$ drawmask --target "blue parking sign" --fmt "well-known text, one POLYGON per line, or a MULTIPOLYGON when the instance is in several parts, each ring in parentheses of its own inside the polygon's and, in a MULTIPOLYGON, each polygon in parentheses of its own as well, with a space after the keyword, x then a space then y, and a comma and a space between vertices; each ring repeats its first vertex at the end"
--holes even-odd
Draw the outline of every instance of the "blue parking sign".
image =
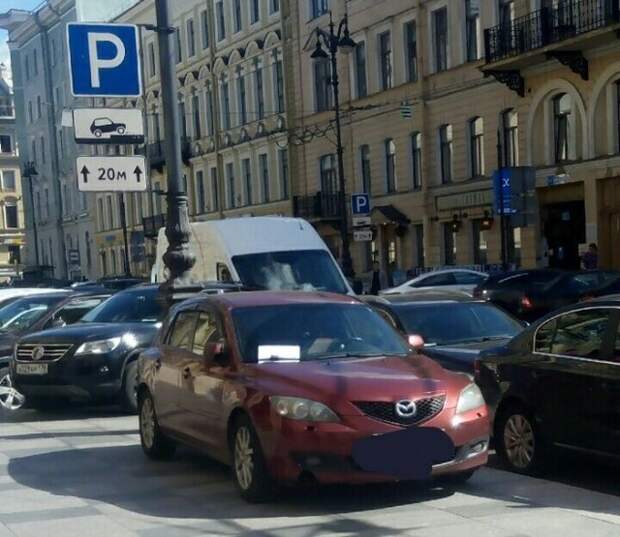
POLYGON ((359 193, 357 194, 352 194, 351 198, 352 206, 352 214, 355 216, 361 216, 370 214, 370 198, 369 194, 365 193, 359 193))
POLYGON ((134 25, 120 24, 104 24, 71 23, 67 24, 67 35, 72 94, 76 97, 139 97, 142 93, 142 87, 139 52, 138 28, 134 25))

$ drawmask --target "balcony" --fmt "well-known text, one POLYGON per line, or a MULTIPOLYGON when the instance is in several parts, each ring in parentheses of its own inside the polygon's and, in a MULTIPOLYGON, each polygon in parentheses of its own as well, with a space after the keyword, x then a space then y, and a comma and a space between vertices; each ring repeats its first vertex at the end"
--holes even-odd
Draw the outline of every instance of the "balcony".
POLYGON ((339 220, 341 215, 340 204, 341 196, 337 193, 328 193, 318 192, 314 195, 308 196, 296 196, 293 198, 294 212, 295 216, 311 221, 330 220, 339 220))
POLYGON ((158 234, 160 229, 165 226, 165 214, 159 214, 148 217, 143 217, 143 227, 144 237, 150 239, 157 239, 158 234))
POLYGON ((564 0, 554 7, 546 7, 515 19, 509 24, 502 24, 485 30, 485 51, 486 65, 482 69, 485 75, 493 76, 524 97, 524 83, 520 70, 525 68, 554 58, 587 81, 589 77, 587 60, 583 54, 584 50, 610 42, 610 36, 615 41, 620 30, 620 0, 564 0))
MULTIPOLYGON (((161 170, 165 164, 165 142, 162 140, 147 144, 146 149, 146 155, 149 161, 151 168, 156 168, 161 170)), ((187 165, 192 155, 191 140, 187 137, 183 137, 181 140, 182 161, 187 165)), ((135 154, 140 155, 145 155, 145 150, 144 146, 140 146, 135 149, 135 154)))

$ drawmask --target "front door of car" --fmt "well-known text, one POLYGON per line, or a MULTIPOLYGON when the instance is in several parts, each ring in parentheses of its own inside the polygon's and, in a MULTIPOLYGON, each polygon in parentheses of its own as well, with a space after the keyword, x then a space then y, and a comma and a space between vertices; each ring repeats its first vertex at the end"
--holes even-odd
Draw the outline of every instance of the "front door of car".
POLYGON ((547 426, 555 442, 563 445, 594 450, 604 450, 607 443, 609 411, 609 397, 601 388, 611 356, 611 349, 608 343, 612 329, 615 330, 615 311, 605 307, 597 308, 590 307, 569 312, 542 325, 537 333, 537 340, 545 339, 543 344, 537 343, 537 350, 546 356, 545 366, 548 379, 544 392, 545 406, 549 411, 547 426))

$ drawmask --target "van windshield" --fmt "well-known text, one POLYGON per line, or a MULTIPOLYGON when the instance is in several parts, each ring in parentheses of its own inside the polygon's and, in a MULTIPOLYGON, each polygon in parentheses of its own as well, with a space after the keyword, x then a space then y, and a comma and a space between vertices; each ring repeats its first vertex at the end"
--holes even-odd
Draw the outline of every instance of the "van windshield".
POLYGON ((233 256, 232 261, 243 285, 252 289, 322 291, 344 294, 348 292, 346 285, 332 258, 325 250, 301 250, 297 251, 273 252, 233 256))

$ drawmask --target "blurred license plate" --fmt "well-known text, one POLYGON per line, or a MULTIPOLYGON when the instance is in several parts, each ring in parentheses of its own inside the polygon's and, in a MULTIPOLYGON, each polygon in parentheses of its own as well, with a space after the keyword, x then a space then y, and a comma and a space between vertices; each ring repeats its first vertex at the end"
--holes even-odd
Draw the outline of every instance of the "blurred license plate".
POLYGON ((17 374, 26 375, 46 375, 48 372, 48 364, 17 364, 16 368, 17 374))

